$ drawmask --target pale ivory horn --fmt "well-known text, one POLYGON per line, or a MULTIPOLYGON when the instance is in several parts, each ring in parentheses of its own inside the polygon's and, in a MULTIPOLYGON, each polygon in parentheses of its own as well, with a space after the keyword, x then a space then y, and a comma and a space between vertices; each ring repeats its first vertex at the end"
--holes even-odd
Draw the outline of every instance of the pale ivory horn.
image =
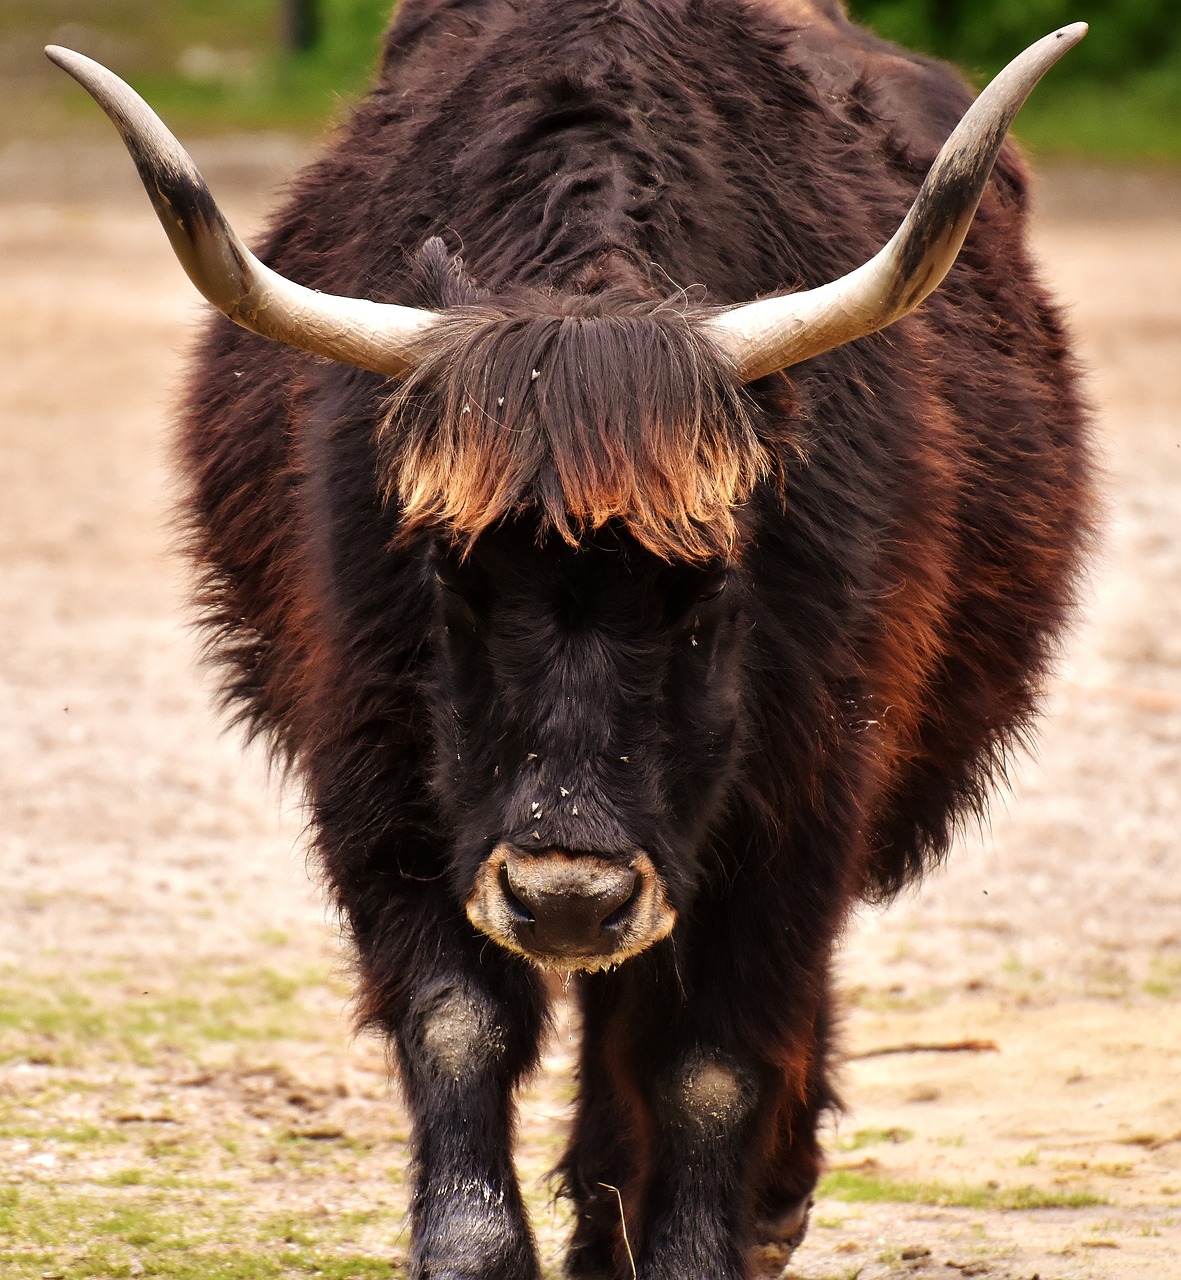
POLYGON ((78 81, 111 118, 121 134, 180 263, 197 289, 232 321, 250 331, 338 361, 392 376, 403 376, 416 362, 416 342, 440 317, 436 312, 321 293, 289 281, 260 262, 245 246, 223 216, 191 158, 143 100, 117 76, 88 57, 51 45, 46 55, 78 81))
POLYGON ((726 352, 743 381, 750 382, 887 327, 913 310, 942 282, 959 253, 1012 120, 1047 69, 1086 35, 1089 26, 1078 22, 1042 38, 1012 61, 977 98, 940 152, 898 232, 874 258, 842 278, 814 289, 733 306, 708 319, 703 326, 709 338, 726 352))

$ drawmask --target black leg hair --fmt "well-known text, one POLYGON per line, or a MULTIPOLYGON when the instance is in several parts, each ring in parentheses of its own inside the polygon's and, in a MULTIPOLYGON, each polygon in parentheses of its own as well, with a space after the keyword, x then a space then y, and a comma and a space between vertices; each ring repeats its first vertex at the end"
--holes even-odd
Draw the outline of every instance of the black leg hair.
POLYGON ((631 1280, 631 1267, 627 1255, 629 1244, 624 1235, 624 1205, 636 1204, 636 1183, 640 1173, 642 1108, 634 1094, 629 1098, 610 1062, 610 1019, 614 1004, 610 984, 583 981, 580 985, 583 1031, 580 1052, 578 1107, 568 1147, 559 1169, 563 1193, 572 1200, 575 1211, 575 1226, 564 1270, 571 1280, 631 1280))
POLYGON ((403 1080, 414 1119, 415 1178, 411 1275, 420 1280, 531 1280, 539 1275, 533 1243, 512 1161, 515 1087, 535 1062, 540 1018, 533 1016, 534 1027, 523 1033, 520 1006, 485 967, 474 971, 457 966, 420 983, 394 1036, 403 1080))

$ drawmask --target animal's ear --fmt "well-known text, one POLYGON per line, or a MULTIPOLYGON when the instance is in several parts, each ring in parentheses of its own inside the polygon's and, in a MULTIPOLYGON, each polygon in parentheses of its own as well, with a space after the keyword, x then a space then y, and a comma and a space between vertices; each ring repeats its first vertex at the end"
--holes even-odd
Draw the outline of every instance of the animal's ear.
POLYGON ((480 288, 467 273, 461 255, 450 251, 442 237, 433 235, 425 241, 412 260, 413 284, 416 294, 425 306, 447 308, 473 306, 485 301, 491 296, 489 291, 480 288))
POLYGON ((140 96, 106 68, 79 53, 49 45, 46 56, 76 79, 105 111, 120 132, 179 261, 198 290, 227 317, 247 330, 343 363, 393 376, 403 376, 418 360, 418 343, 442 317, 431 311, 322 294, 288 280, 264 265, 250 252, 229 225, 189 155, 140 96))
POLYGON ((978 97, 940 152, 899 231, 876 257, 843 278, 813 290, 770 298, 721 311, 705 322, 706 334, 724 351, 742 380, 750 382, 887 327, 913 310, 942 282, 959 254, 1012 120, 1036 84, 1055 62, 1087 34, 1087 23, 1075 23, 1041 39, 1010 63, 978 97))

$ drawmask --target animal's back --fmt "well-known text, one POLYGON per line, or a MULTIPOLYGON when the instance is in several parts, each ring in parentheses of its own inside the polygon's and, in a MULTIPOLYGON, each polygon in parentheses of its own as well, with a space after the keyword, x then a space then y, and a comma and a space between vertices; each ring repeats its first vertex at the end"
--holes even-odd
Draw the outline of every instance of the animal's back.
MULTIPOLYGON (((617 287, 649 299, 688 289, 702 301, 725 303, 830 281, 865 261, 893 234, 936 151, 971 99, 950 69, 900 52, 851 26, 832 0, 589 0, 458 3, 406 0, 388 36, 379 82, 277 215, 265 258, 288 277, 335 293, 440 307, 412 258, 429 236, 441 235, 479 285, 493 291, 524 285, 579 293, 617 287)), ((962 256, 943 287, 909 320, 756 385, 753 392, 782 428, 772 467, 784 485, 763 484, 751 501, 768 516, 750 558, 758 639, 748 689, 752 715, 744 788, 785 811, 808 779, 783 774, 784 758, 820 767, 814 748, 792 737, 819 714, 839 724, 874 813, 864 888, 888 891, 943 851, 954 816, 976 806, 1007 745, 1024 727, 1067 606, 1088 510, 1081 407, 1058 318, 1037 282, 1024 245, 1026 178, 1015 152, 1006 148, 962 256)), ((358 739, 383 742, 392 782, 411 795, 424 792, 416 759, 417 665, 428 628, 420 548, 393 545, 399 512, 381 502, 371 432, 388 392, 382 378, 269 345, 218 320, 199 366, 182 445, 193 488, 190 519, 212 638, 244 715, 288 753, 312 761, 358 739)))

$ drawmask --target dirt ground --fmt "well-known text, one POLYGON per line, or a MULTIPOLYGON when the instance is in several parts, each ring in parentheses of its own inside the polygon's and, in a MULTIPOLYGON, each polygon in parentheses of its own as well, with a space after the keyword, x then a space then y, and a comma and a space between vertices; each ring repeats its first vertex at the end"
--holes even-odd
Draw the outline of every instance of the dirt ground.
MULTIPOLYGON (((184 574, 170 551, 168 425, 198 307, 119 152, 69 144, 0 151, 0 812, 0 1270, 7 1276, 390 1276, 404 1252, 405 1115, 386 1086, 381 1047, 348 1032, 346 960, 306 865, 297 807, 217 723, 183 618, 184 574)), ((887 912, 865 912, 849 929, 843 960, 846 1113, 830 1134, 832 1176, 789 1274, 798 1277, 1181 1277, 1181 345, 1181 177, 1062 170, 1042 175, 1036 237, 1047 275, 1071 309, 1098 410, 1110 518, 1088 605, 1049 693, 1038 758, 1024 760, 987 833, 966 835, 945 873, 887 912)), ((548 1268, 557 1268, 564 1221, 540 1178, 561 1147, 573 1032, 563 1007, 544 1073, 523 1104, 521 1163, 548 1268)), ((266 137, 194 148, 235 220, 249 231, 300 147, 266 137)))

